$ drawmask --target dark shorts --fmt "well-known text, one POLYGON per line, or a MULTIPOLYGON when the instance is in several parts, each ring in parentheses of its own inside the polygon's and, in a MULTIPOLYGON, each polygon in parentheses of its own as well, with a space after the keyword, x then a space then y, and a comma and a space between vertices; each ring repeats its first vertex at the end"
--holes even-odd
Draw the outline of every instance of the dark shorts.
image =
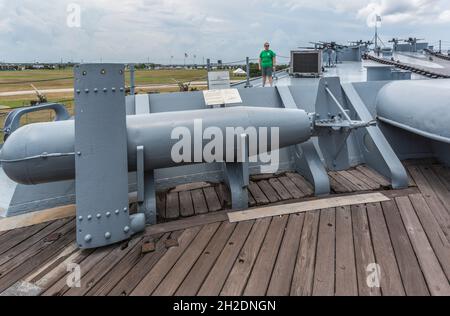
POLYGON ((273 75, 273 67, 264 67, 266 68, 262 68, 262 76, 265 77, 272 77, 273 75))

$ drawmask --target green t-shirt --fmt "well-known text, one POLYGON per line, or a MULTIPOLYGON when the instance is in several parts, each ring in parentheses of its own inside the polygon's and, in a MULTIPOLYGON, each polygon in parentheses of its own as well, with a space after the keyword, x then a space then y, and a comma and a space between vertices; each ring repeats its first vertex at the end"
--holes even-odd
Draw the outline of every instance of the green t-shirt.
POLYGON ((263 50, 260 55, 262 68, 268 68, 273 67, 273 58, 277 56, 276 55, 272 50, 263 50))

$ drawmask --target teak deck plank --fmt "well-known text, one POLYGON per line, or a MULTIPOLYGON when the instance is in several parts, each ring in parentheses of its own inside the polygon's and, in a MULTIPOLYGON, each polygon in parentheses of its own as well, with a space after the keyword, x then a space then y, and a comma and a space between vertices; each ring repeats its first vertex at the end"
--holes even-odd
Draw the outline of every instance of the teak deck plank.
POLYGON ((177 296, 192 296, 196 295, 222 251, 236 227, 236 224, 232 224, 227 222, 223 222, 205 250, 193 267, 180 286, 175 294, 177 296))
MULTIPOLYGON (((377 296, 381 295, 379 288, 368 283, 368 266, 372 264, 376 264, 370 233, 366 209, 365 205, 360 205, 356 206, 352 206, 351 208, 353 227, 355 247, 356 269, 357 267, 358 287, 359 295, 364 296, 377 296)), ((377 278, 377 271, 370 271, 369 273, 373 273, 377 278)))
POLYGON ((440 165, 432 165, 433 170, 445 186, 446 187, 449 192, 450 190, 450 169, 447 167, 440 165))
POLYGON ((254 198, 257 204, 260 205, 265 205, 271 203, 257 184, 253 182, 250 182, 248 189, 254 198))
MULTIPOLYGON (((89 256, 83 260, 79 263, 81 276, 81 279, 96 265, 106 256, 114 249, 113 245, 105 248, 97 249, 89 256)), ((51 286, 44 291, 41 295, 44 296, 61 296, 70 289, 67 284, 67 277, 69 276, 69 272, 65 271, 67 272, 63 275, 62 275, 60 279, 51 286)))
POLYGON ((176 263, 181 256, 201 230, 201 227, 195 227, 186 230, 182 233, 178 240, 179 246, 177 247, 170 248, 164 255, 153 267, 150 271, 141 281, 137 286, 130 294, 132 296, 149 296, 157 287, 163 280, 167 274, 176 263))
POLYGON ((289 218, 288 216, 273 217, 268 231, 253 269, 244 292, 244 296, 265 296, 268 288, 274 266, 277 259, 281 243, 285 232, 285 228, 289 218))
POLYGON ((357 179, 358 179, 367 185, 370 190, 377 190, 381 189, 382 186, 373 179, 370 178, 363 173, 356 169, 352 169, 354 170, 349 170, 348 173, 350 174, 357 179))
POLYGON ((272 276, 267 293, 268 296, 287 296, 290 294, 292 278, 294 272, 299 246, 302 231, 304 222, 304 214, 297 214, 293 215, 290 215, 286 230, 275 266, 273 271, 272 276))
POLYGON ((405 292, 392 245, 390 239, 388 229, 385 221, 381 204, 376 203, 367 205, 367 212, 372 238, 373 246, 377 264, 379 264, 381 269, 381 274, 380 283, 383 296, 404 296, 405 292))
POLYGON ((115 266, 136 247, 141 245, 142 237, 138 237, 133 239, 126 243, 123 243, 121 247, 117 247, 106 256, 85 275, 83 276, 82 281, 81 287, 69 289, 64 295, 69 296, 80 296, 84 295, 94 287, 97 282, 101 281, 103 277, 109 273, 114 266, 115 266))
POLYGON ((291 292, 291 296, 311 296, 313 292, 314 277, 314 273, 316 257, 316 253, 318 233, 320 216, 320 212, 310 212, 305 214, 304 222, 296 264, 292 281, 291 292))
MULTIPOLYGON (((29 249, 35 245, 40 241, 59 229, 69 221, 65 219, 63 220, 58 220, 51 223, 36 233, 17 245, 10 249, 5 253, 0 256, 0 270, 3 265, 17 256, 19 256, 29 249)), ((20 258, 15 264, 19 264, 23 261, 20 258)))
POLYGON ((179 194, 175 192, 176 193, 171 193, 167 194, 166 199, 166 205, 165 218, 168 219, 177 219, 180 215, 180 213, 179 194))
POLYGON ((207 204, 210 213, 211 212, 216 212, 222 209, 222 207, 218 197, 214 188, 213 187, 209 187, 203 189, 207 204))
POLYGON ((389 187, 391 184, 389 180, 377 172, 373 170, 367 166, 363 165, 359 165, 361 166, 357 166, 356 169, 365 175, 369 178, 374 180, 375 181, 383 187, 389 187))
POLYGON ((216 232, 220 225, 219 223, 215 223, 204 226, 177 262, 151 295, 158 296, 173 296, 180 285, 204 250, 213 236, 216 232))
POLYGON ((128 296, 161 258, 165 255, 168 250, 166 247, 165 242, 170 238, 176 240, 180 237, 181 233, 180 231, 173 233, 165 233, 161 239, 156 242, 155 250, 153 253, 149 253, 143 256, 140 260, 108 294, 108 296, 128 296))
POLYGON ((415 254, 411 244, 398 209, 394 201, 389 201, 385 202, 382 202, 382 206, 390 237, 397 261, 405 291, 408 296, 427 296, 429 293, 427 286, 415 254))
MULTIPOLYGON (((87 293, 87 295, 92 296, 106 296, 127 274, 143 257, 142 252, 142 247, 145 241, 145 238, 133 245, 128 245, 132 249, 109 271, 108 276, 103 277, 100 281, 96 282, 87 293)), ((155 252, 156 250, 156 244, 158 240, 152 240, 155 244, 155 252)))
POLYGON ((262 180, 264 181, 260 181, 257 183, 268 199, 269 199, 270 203, 275 203, 280 201, 281 199, 278 195, 274 189, 267 180, 262 180))
POLYGON ((199 189, 200 190, 195 190, 191 192, 193 202, 195 213, 196 214, 204 214, 208 213, 208 208, 203 192, 203 190, 199 189))
POLYGON ((350 182, 351 182, 354 187, 358 188, 358 191, 365 191, 372 190, 372 188, 370 186, 360 179, 356 177, 348 171, 340 171, 339 174, 343 177, 350 182))
POLYGON ((413 247, 417 256, 429 289, 432 295, 446 296, 450 296, 450 285, 429 242, 411 203, 408 197, 400 197, 396 199, 399 210, 408 233, 413 247))
POLYGON ((231 207, 231 194, 229 189, 225 184, 221 183, 219 185, 215 187, 216 192, 218 196, 219 200, 221 204, 224 209, 231 207))
POLYGON ((292 196, 294 199, 298 199, 302 198, 306 196, 294 183, 295 182, 291 181, 289 177, 285 176, 277 179, 281 182, 281 183, 288 191, 292 196))
POLYGON ((181 217, 189 217, 195 215, 195 213, 192 199, 190 191, 179 192, 180 206, 180 213, 181 217))
POLYGON ((335 296, 357 296, 358 294, 357 276, 356 272, 355 251, 353 237, 353 232, 351 211, 349 206, 336 208, 336 291, 335 296))
POLYGON ((448 280, 450 281, 450 243, 445 236, 436 220, 421 193, 409 196, 411 201, 431 244, 438 259, 441 264, 443 270, 446 275, 448 280))
POLYGON ((449 211, 450 206, 444 204, 439 198, 430 185, 418 166, 410 166, 409 170, 418 186, 420 191, 424 197, 431 209, 433 214, 437 220, 448 240, 450 241, 450 215, 449 211))
POLYGON ((339 186, 343 186, 347 191, 348 192, 355 192, 359 191, 359 188, 351 183, 351 182, 344 177, 338 172, 332 172, 332 171, 328 173, 330 177, 334 179, 339 185, 339 186))
POLYGON ((197 294, 200 296, 218 296, 220 293, 233 266, 253 226, 254 221, 246 221, 238 224, 230 239, 224 248, 221 254, 205 280, 197 294))
POLYGON ((269 182, 270 184, 277 193, 281 198, 283 200, 289 200, 293 198, 291 194, 289 192, 281 183, 278 179, 274 178, 273 178, 269 180, 269 182))
POLYGON ((160 218, 166 218, 166 193, 158 192, 157 192, 156 196, 156 200, 157 214, 160 218))
POLYGON ((248 238, 237 258, 223 287, 220 294, 222 296, 238 296, 242 295, 254 264, 259 253, 271 221, 270 217, 265 219, 257 220, 253 226, 248 238))
POLYGON ((29 227, 21 228, 5 232, 0 238, 0 255, 6 252, 10 249, 16 246, 32 236, 47 226, 52 223, 44 223, 29 227))
POLYGON ((320 218, 318 242, 317 247, 316 262, 314 276, 313 296, 335 296, 335 235, 336 213, 335 208, 330 209, 325 209, 320 212, 320 218))
POLYGON ((67 248, 57 257, 46 265, 43 266, 42 269, 38 270, 34 273, 26 277, 25 281, 30 283, 42 289, 41 290, 40 293, 42 293, 53 285, 65 275, 67 274, 67 270, 71 264, 80 264, 84 260, 91 254, 93 253, 93 250, 83 250, 77 249, 78 245, 74 242, 72 245, 67 248))
MULTIPOLYGON (((75 219, 68 218, 10 231, 0 232, 0 293, 4 295, 110 295, 114 296, 135 295, 175 295, 179 296, 208 295, 282 296, 287 295, 450 295, 450 211, 449 170, 433 161, 405 162, 416 188, 378 192, 379 199, 360 199, 364 194, 342 194, 331 198, 342 199, 346 202, 330 205, 330 199, 304 198, 313 194, 312 186, 299 174, 290 172, 274 175, 254 178, 249 187, 249 198, 252 205, 278 204, 267 207, 248 210, 249 214, 257 211, 257 216, 243 218, 241 212, 219 211, 230 206, 229 190, 222 184, 191 188, 197 192, 197 202, 205 213, 197 216, 192 191, 180 188, 158 195, 157 202, 160 217, 175 216, 174 209, 178 209, 177 217, 190 217, 147 227, 146 232, 126 242, 95 250, 78 250, 75 240, 75 219), (73 262, 81 267, 81 288, 69 288, 66 281, 74 275, 66 269, 73 262), (370 286, 368 282, 376 280, 376 265, 380 267, 380 286, 370 286), (303 203, 320 203, 313 209, 297 209, 303 203), (156 248, 143 250, 144 243, 152 243, 156 248), (229 216, 239 217, 238 223, 229 223, 229 216), (301 203, 289 204, 284 201, 293 199, 301 203), (166 243, 173 238, 177 243, 166 243)), ((354 169, 334 173, 331 182, 334 190, 348 191, 346 184, 352 191, 379 190, 390 185, 386 179, 366 166, 359 166, 354 169)))
MULTIPOLYGON (((420 166, 420 169, 433 190, 438 197, 445 206, 446 206, 450 205, 450 193, 430 166, 420 166)), ((448 208, 446 209, 450 211, 450 207, 446 207, 448 208)))
POLYGON ((10 270, 6 275, 4 273, 0 280, 0 293, 7 289, 13 284, 27 275, 31 273, 41 265, 52 259, 60 251, 69 244, 74 241, 74 233, 73 220, 65 226, 70 226, 68 227, 62 227, 65 229, 61 230, 62 236, 58 240, 45 244, 41 249, 37 250, 33 253, 19 265, 17 265, 10 270), (66 231, 65 228, 69 228, 66 231), (69 225, 72 224, 72 227, 69 225))
POLYGON ((314 193, 314 189, 313 187, 304 177, 297 173, 293 173, 289 172, 286 174, 295 185, 302 191, 305 196, 312 196, 314 193))

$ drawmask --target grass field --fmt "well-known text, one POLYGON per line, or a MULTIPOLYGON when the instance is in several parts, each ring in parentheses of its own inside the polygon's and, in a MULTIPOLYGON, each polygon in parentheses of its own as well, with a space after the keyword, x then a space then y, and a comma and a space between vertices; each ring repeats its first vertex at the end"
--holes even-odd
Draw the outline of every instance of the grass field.
MULTIPOLYGON (((30 82, 39 89, 61 89, 73 87, 73 79, 64 79, 73 77, 73 69, 66 69, 64 70, 37 70, 15 71, 0 71, 0 92, 32 90, 30 82), (43 80, 52 80, 50 81, 41 81, 43 80)), ((177 81, 185 82, 198 81, 205 81, 207 76, 206 70, 197 70, 175 69, 173 70, 137 70, 135 76, 137 85, 166 84, 173 84, 177 81)), ((126 81, 129 85, 129 74, 127 71, 126 81)), ((242 80, 242 77, 232 77, 232 79, 242 80)))
MULTIPOLYGON (((64 70, 37 70, 15 71, 0 71, 0 92, 27 91, 32 90, 31 83, 39 90, 60 89, 69 89, 73 88, 73 69, 66 69, 64 70)), ((146 92, 166 93, 180 91, 176 86, 177 82, 206 81, 207 74, 207 70, 196 70, 175 69, 171 70, 137 70, 135 76, 136 86, 159 85, 175 85, 170 87, 164 87, 145 89, 146 92)), ((0 97, 0 128, 3 127, 4 120, 8 112, 12 109, 29 105, 30 102, 37 99, 36 95, 22 95, 14 96, 0 97)), ((73 114, 74 108, 73 93, 51 93, 46 95, 49 102, 64 103, 69 110, 73 114)), ((53 119, 53 113, 49 111, 44 111, 37 113, 32 113, 25 116, 22 121, 22 125, 37 122, 48 121, 53 119)), ((242 77, 233 77, 231 73, 231 80, 242 80, 242 77)), ((126 84, 129 85, 129 71, 126 74, 126 84)), ((3 134, 0 130, 0 143, 3 143, 3 134)), ((137 88, 136 93, 143 93, 144 90, 137 88)))

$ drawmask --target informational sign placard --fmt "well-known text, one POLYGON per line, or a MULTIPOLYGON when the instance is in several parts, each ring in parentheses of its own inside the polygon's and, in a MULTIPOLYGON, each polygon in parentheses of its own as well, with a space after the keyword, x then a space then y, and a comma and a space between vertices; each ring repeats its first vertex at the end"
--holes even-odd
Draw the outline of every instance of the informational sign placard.
POLYGON ((242 100, 239 91, 236 89, 220 89, 218 90, 208 90, 203 92, 206 105, 209 106, 225 105, 230 104, 242 103, 242 100))

